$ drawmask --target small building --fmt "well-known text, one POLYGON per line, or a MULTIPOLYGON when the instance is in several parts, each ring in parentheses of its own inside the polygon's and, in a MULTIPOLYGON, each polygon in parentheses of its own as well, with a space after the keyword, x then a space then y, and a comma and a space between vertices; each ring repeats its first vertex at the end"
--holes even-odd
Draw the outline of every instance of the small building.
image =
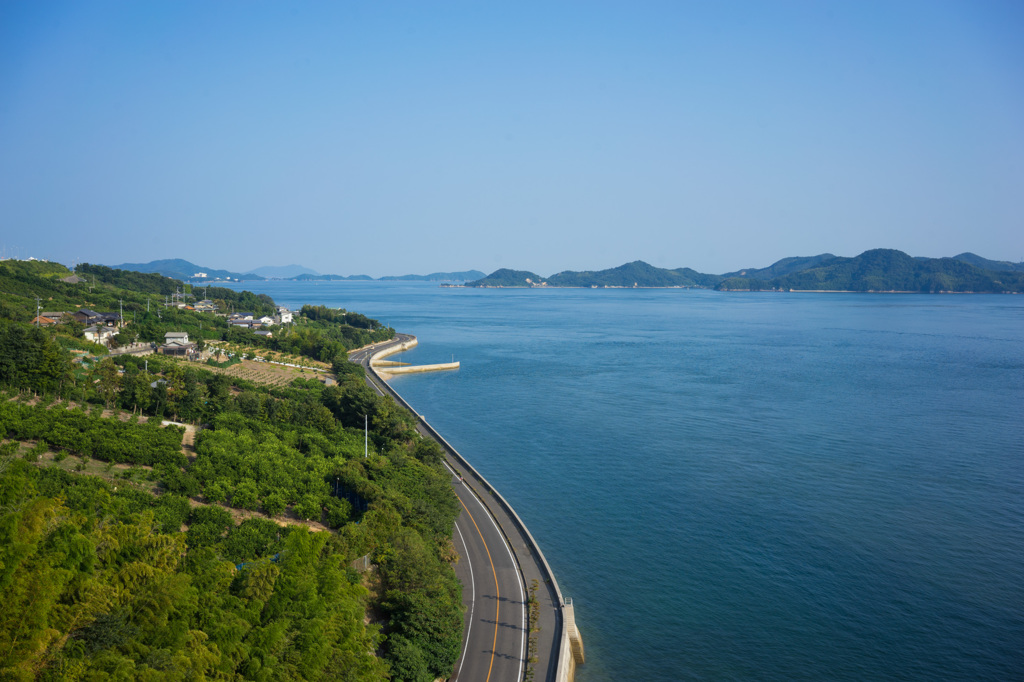
POLYGON ((58 321, 43 315, 39 315, 32 320, 31 324, 38 326, 48 326, 58 324, 58 321))
POLYGON ((269 325, 274 324, 275 320, 272 316, 264 316, 254 320, 254 322, 258 322, 262 325, 269 325))
POLYGON ((229 316, 229 320, 248 320, 250 321, 254 319, 254 313, 250 312, 235 312, 229 316))
POLYGON ((119 313, 113 312, 104 312, 98 314, 102 323, 108 326, 120 327, 123 326, 121 316, 119 313))
POLYGON ((83 308, 72 314, 75 321, 85 324, 95 324, 99 319, 99 313, 92 310, 83 308))
POLYGON ((248 329, 252 328, 253 324, 252 320, 229 320, 229 327, 242 328, 248 329))
POLYGON ((165 343, 170 343, 174 342, 181 343, 188 343, 189 341, 187 332, 166 332, 165 335, 165 343))
POLYGON ((112 337, 118 333, 116 329, 100 325, 94 325, 86 328, 83 332, 84 338, 89 341, 103 345, 108 346, 112 337))
POLYGON ((187 342, 172 341, 159 347, 158 350, 161 354, 173 356, 185 356, 187 357, 195 355, 197 352, 195 343, 187 342))
POLYGON ((41 313, 41 317, 49 318, 53 323, 59 323, 63 322, 65 318, 70 318, 71 314, 66 312, 60 311, 53 311, 47 312, 45 311, 41 313))
POLYGON ((113 312, 97 312, 90 309, 83 308, 73 314, 74 320, 87 325, 110 326, 117 327, 121 327, 121 317, 119 313, 113 312))
POLYGON ((257 336, 260 336, 266 338, 272 338, 272 332, 265 330, 258 330, 253 333, 257 336))
POLYGON ((281 306, 277 307, 277 313, 276 320, 278 324, 290 324, 293 320, 293 314, 288 308, 281 306))

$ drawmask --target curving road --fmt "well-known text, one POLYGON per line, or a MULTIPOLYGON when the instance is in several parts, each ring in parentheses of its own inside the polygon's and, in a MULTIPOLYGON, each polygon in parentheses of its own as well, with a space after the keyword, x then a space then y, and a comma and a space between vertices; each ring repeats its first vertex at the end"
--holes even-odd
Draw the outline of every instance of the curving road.
MULTIPOLYGON (((537 644, 534 680, 554 680, 561 629, 560 604, 552 585, 543 579, 544 574, 527 538, 502 505, 496 503, 489 485, 470 468, 463 466, 451 446, 417 415, 417 430, 422 436, 437 441, 446 454, 445 466, 452 472, 453 486, 463 509, 456 521, 453 539, 461 560, 454 567, 463 584, 463 601, 466 607, 462 653, 450 679, 468 682, 517 682, 523 679, 528 656, 527 605, 528 586, 536 578, 540 587, 536 595, 540 604, 540 631, 533 633, 537 644)), ((393 340, 373 345, 350 354, 350 359, 366 368, 367 382, 377 393, 390 395, 401 404, 405 402, 369 366, 371 356, 382 349, 413 339, 411 335, 399 334, 393 340)))

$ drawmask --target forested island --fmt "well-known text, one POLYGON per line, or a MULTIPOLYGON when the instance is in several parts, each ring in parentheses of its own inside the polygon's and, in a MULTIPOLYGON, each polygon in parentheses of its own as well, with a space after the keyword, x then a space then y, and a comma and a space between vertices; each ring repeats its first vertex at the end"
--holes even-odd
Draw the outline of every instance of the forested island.
POLYGON ((0 271, 0 500, 0 678, 19 680, 341 679, 426 681, 450 675, 459 652, 462 630, 461 588, 453 570, 452 528, 459 509, 437 445, 416 435, 411 415, 365 386, 361 368, 347 361, 347 350, 391 337, 392 330, 355 312, 308 306, 289 323, 267 324, 267 337, 229 323, 226 309, 270 314, 276 308, 271 298, 212 286, 204 291, 205 313, 186 284, 159 276, 83 264, 73 273, 56 263, 1 261, 0 271), (133 351, 185 331, 202 348, 195 359, 133 351), (106 321, 118 332, 107 346, 87 340, 82 314, 106 321), (253 370, 275 359, 287 382, 253 370), (364 457, 364 414, 369 418, 369 455, 364 457))
POLYGON ((546 278, 529 271, 499 269, 486 277, 466 283, 467 287, 534 287, 639 288, 662 287, 711 288, 723 291, 818 291, 952 293, 1024 293, 1024 265, 986 260, 969 253, 950 258, 915 258, 897 250, 875 249, 852 258, 837 257, 831 254, 783 259, 766 268, 745 270, 719 275, 700 273, 689 268, 663 269, 638 261, 602 271, 564 271, 546 278))

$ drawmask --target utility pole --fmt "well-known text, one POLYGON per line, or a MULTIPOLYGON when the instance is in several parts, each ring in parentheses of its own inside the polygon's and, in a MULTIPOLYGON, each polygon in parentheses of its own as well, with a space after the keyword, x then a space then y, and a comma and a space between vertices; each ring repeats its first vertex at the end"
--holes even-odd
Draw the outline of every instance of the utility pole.
POLYGON ((364 415, 364 459, 368 457, 368 415, 364 415))
POLYGON ((39 318, 40 314, 40 299, 37 295, 36 299, 37 305, 37 314, 35 322, 37 327, 40 326, 39 318))
POLYGON ((124 322, 123 321, 123 300, 119 298, 119 314, 118 327, 123 327, 124 322))

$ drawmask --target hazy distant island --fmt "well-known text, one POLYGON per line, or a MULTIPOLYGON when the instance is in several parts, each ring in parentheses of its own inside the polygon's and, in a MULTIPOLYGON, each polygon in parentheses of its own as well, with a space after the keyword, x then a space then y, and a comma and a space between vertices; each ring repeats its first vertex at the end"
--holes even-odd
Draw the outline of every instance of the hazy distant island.
POLYGON ((145 264, 131 263, 114 266, 119 269, 158 274, 189 282, 208 282, 277 279, 292 281, 410 281, 443 282, 443 286, 544 288, 707 288, 722 291, 814 291, 949 293, 1024 293, 1024 263, 989 260, 972 253, 963 253, 950 258, 913 257, 898 250, 873 249, 851 258, 825 253, 814 256, 785 258, 767 267, 744 269, 722 274, 705 274, 687 267, 673 269, 659 268, 639 260, 613 268, 596 271, 563 271, 546 278, 532 271, 501 268, 487 275, 478 270, 377 277, 362 274, 348 275, 322 274, 300 265, 260 267, 245 273, 203 267, 182 259, 160 260, 145 264))
POLYGON ((477 280, 485 277, 485 273, 478 270, 471 270, 452 272, 435 272, 427 275, 409 274, 397 276, 385 276, 376 279, 364 274, 349 275, 323 274, 302 265, 272 266, 263 266, 243 272, 239 272, 202 266, 183 259, 165 259, 142 263, 125 263, 109 266, 117 269, 145 273, 158 274, 175 279, 189 282, 204 281, 214 282, 221 281, 258 281, 270 279, 301 281, 417 281, 462 282, 477 280))
POLYGON ((461 281, 463 282, 477 280, 486 276, 484 272, 477 270, 467 270, 469 271, 451 272, 438 272, 427 275, 417 275, 387 276, 378 278, 378 281, 437 281, 442 282, 461 281))
POLYGON ((852 258, 839 257, 832 254, 785 258, 765 268, 752 268, 719 275, 700 273, 688 268, 664 269, 639 261, 600 271, 564 271, 546 278, 529 271, 500 269, 483 278, 465 283, 465 287, 523 287, 652 288, 676 287, 685 288, 713 288, 720 291, 819 291, 948 293, 1024 293, 1024 264, 988 260, 969 252, 950 258, 912 257, 898 250, 874 249, 852 258))

